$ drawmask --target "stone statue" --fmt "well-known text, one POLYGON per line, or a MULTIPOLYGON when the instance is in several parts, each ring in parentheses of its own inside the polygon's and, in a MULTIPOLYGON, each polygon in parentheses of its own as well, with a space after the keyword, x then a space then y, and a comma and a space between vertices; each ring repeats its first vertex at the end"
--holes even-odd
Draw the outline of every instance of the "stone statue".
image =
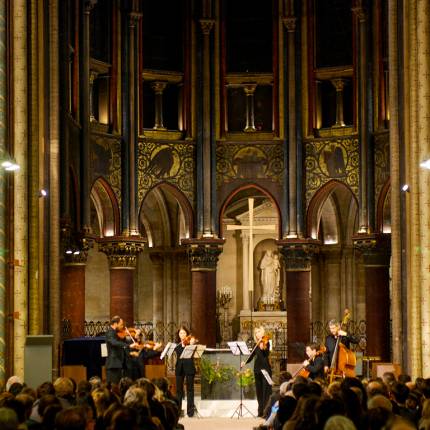
POLYGON ((280 267, 279 256, 275 254, 270 250, 266 250, 264 255, 260 263, 261 277, 262 292, 261 301, 265 303, 273 302, 275 298, 276 293, 279 287, 280 277, 280 267))

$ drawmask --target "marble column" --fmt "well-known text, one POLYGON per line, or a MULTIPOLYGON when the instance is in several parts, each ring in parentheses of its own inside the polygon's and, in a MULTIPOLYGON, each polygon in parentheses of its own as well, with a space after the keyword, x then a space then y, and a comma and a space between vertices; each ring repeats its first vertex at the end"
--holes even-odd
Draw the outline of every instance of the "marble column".
POLYGON ((390 254, 389 239, 386 235, 375 235, 360 235, 353 238, 354 245, 362 254, 364 269, 364 279, 366 314, 366 334, 367 338, 366 355, 378 357, 383 361, 390 361, 390 306, 389 273, 390 254))
POLYGON ((163 93, 167 86, 167 82, 163 81, 156 81, 151 84, 151 88, 153 89, 155 96, 155 123, 152 129, 159 130, 167 130, 164 126, 163 113, 163 93))
POLYGON ((85 271, 87 256, 87 252, 79 251, 79 254, 75 254, 65 255, 65 259, 63 263, 61 274, 61 320, 67 320, 70 324, 70 333, 67 333, 70 338, 85 336, 84 328, 85 318, 85 271))
POLYGON ((134 323, 134 277, 137 259, 137 255, 143 251, 144 245, 143 239, 138 237, 110 237, 99 240, 99 250, 107 255, 109 261, 110 273, 110 317, 117 315, 121 316, 128 325, 134 323))
POLYGON ((188 246, 191 265, 191 280, 192 284, 191 303, 191 330, 197 337, 201 343, 211 347, 216 347, 216 271, 219 254, 221 253, 224 240, 218 239, 206 239, 204 240, 194 239, 181 240, 183 244, 188 246))
POLYGON ((246 98, 246 125, 243 131, 248 132, 256 132, 254 113, 254 97, 255 91, 257 87, 257 84, 248 84, 243 87, 246 98))
POLYGON ((288 345, 288 359, 290 363, 299 362, 303 361, 302 351, 295 346, 299 343, 306 343, 310 341, 311 305, 311 263, 313 254, 318 252, 318 241, 309 240, 295 241, 282 240, 277 243, 284 258, 284 262, 286 273, 286 297, 287 319, 288 345))

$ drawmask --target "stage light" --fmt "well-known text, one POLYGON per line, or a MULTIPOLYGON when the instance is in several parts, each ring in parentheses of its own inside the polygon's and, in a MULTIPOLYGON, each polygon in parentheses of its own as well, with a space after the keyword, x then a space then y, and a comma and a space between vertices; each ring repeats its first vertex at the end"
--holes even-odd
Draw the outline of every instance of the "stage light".
POLYGON ((410 190, 409 186, 408 184, 404 184, 401 188, 402 191, 405 192, 409 192, 410 190))

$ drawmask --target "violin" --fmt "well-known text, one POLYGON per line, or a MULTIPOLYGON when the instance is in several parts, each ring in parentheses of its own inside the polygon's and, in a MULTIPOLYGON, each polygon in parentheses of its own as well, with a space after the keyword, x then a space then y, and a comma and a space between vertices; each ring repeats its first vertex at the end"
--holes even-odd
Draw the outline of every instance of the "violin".
POLYGON ((259 342, 259 343, 263 343, 263 344, 264 349, 268 349, 267 348, 270 343, 270 339, 271 340, 269 335, 263 335, 259 342))
POLYGON ((190 345, 192 340, 193 340, 193 344, 197 344, 198 343, 198 339, 195 336, 191 334, 189 334, 182 340, 182 344, 185 346, 186 346, 190 345))
POLYGON ((123 339, 123 340, 127 338, 127 336, 131 338, 135 344, 136 343, 137 343, 135 339, 136 335, 136 328, 132 327, 130 328, 124 327, 123 329, 119 330, 116 331, 117 336, 121 339, 123 339))

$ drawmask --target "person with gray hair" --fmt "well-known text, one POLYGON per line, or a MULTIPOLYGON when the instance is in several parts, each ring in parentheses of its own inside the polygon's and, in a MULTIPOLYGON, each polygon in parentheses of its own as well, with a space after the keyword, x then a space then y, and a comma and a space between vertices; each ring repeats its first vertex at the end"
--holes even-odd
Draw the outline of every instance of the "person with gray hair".
POLYGON ((328 419, 324 426, 324 430, 355 430, 356 428, 353 422, 348 418, 344 416, 340 415, 334 415, 328 419))

